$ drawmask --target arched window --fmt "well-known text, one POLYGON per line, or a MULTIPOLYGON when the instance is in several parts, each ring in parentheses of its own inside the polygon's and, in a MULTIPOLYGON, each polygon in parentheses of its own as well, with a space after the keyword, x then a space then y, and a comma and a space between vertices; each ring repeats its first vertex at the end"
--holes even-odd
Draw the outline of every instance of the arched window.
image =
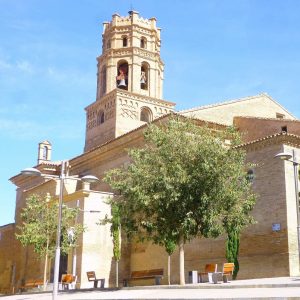
POLYGON ((146 107, 144 107, 141 109, 140 120, 141 121, 149 123, 152 121, 152 113, 150 109, 146 107))
POLYGON ((104 95, 106 92, 106 66, 103 66, 101 70, 101 75, 100 90, 100 97, 104 95))
POLYGON ((128 43, 128 40, 126 36, 125 35, 122 39, 123 47, 127 47, 128 43))
POLYGON ((100 110, 97 115, 97 125, 103 124, 105 120, 104 117, 104 111, 100 110))
POLYGON ((118 74, 116 78, 116 83, 117 87, 121 89, 128 90, 128 63, 124 61, 122 61, 118 63, 118 74))
POLYGON ((141 89, 147 90, 149 85, 149 65, 146 63, 142 63, 141 70, 140 85, 141 89))
POLYGON ((44 146, 43 150, 42 159, 44 160, 48 160, 48 147, 46 146, 44 146))
POLYGON ((147 41, 145 37, 142 37, 140 41, 140 46, 141 48, 145 48, 146 50, 147 46, 147 41))
POLYGON ((107 42, 107 49, 110 49, 111 47, 111 41, 109 39, 107 42))

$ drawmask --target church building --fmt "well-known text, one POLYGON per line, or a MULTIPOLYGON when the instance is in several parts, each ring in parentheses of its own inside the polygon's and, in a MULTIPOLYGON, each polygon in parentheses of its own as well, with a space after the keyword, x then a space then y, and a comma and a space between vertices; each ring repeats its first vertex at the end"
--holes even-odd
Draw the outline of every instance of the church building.
MULTIPOLYGON (((86 230, 80 238, 80 244, 76 251, 71 251, 66 257, 62 256, 60 263, 60 274, 66 271, 77 275, 77 288, 90 288, 94 284, 88 281, 86 271, 94 271, 98 277, 105 278, 105 287, 114 287, 116 280, 115 262, 113 258, 113 245, 109 224, 100 226, 96 223, 106 215, 110 216, 110 207, 106 202, 113 194, 110 186, 101 180, 106 172, 113 168, 120 167, 129 163, 126 149, 144 145, 143 133, 149 123, 164 122, 174 113, 195 119, 199 126, 205 125, 221 130, 232 124, 242 133, 243 147, 247 153, 247 160, 253 164, 253 168, 248 171, 253 181, 253 190, 259 197, 252 213, 257 222, 244 230, 241 235, 239 259, 240 267, 237 279, 291 276, 299 276, 298 218, 299 200, 295 196, 295 181, 293 163, 273 158, 277 153, 284 152, 295 153, 300 161, 300 121, 266 93, 176 112, 175 103, 163 99, 164 64, 160 56, 161 39, 155 18, 144 19, 135 11, 131 11, 124 17, 114 13, 111 21, 103 23, 102 46, 102 53, 97 59, 97 91, 95 101, 86 107, 86 129, 84 150, 81 155, 71 158, 66 162, 68 174, 83 176, 90 174, 98 177, 100 181, 89 184, 71 179, 65 179, 63 187, 63 202, 69 207, 75 207, 79 205, 80 213, 77 221, 85 225, 86 230), (90 211, 100 211, 100 213, 90 213, 90 211)), ((23 247, 15 238, 16 227, 22 224, 20 214, 27 198, 32 194, 59 196, 60 190, 60 182, 57 178, 32 177, 19 173, 9 179, 16 187, 15 223, 0 226, 0 293, 15 293, 26 280, 43 277, 43 261, 38 259, 31 247, 23 247)), ((133 271, 152 269, 165 269, 162 284, 167 284, 167 272, 168 256, 163 248, 149 243, 136 244, 123 240, 122 245, 122 254, 119 266, 119 281, 121 286, 124 279, 133 271)), ((220 267, 225 261, 225 235, 214 239, 194 239, 185 246, 185 264, 186 282, 190 270, 203 270, 205 263, 217 263, 220 267)), ((52 145, 50 141, 43 141, 38 146, 38 155, 36 168, 43 174, 60 175, 63 162, 51 160, 52 145)), ((171 257, 172 273, 171 281, 175 284, 179 283, 179 257, 177 249, 171 257)), ((54 261, 49 261, 48 282, 53 282, 53 269, 54 261)), ((153 284, 152 280, 144 284, 153 284)))

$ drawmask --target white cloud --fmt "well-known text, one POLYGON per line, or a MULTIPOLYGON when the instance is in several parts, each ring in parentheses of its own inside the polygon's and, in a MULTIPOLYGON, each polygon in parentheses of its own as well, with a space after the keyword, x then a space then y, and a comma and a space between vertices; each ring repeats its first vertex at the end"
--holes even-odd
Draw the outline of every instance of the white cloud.
POLYGON ((60 138, 69 139, 76 139, 81 138, 84 134, 84 128, 83 126, 79 128, 78 124, 71 122, 72 123, 59 122, 55 124, 51 123, 46 125, 41 121, 27 121, 8 119, 0 119, 0 136, 12 138, 17 140, 30 139, 39 137, 56 136, 60 138), (76 130, 73 129, 76 128, 76 130))
POLYGON ((19 61, 16 63, 16 67, 17 69, 26 73, 33 73, 34 71, 33 65, 29 62, 25 60, 21 60, 23 61, 19 61))
POLYGON ((0 60, 0 71, 5 71, 12 68, 12 65, 7 62, 3 60, 0 60))
POLYGON ((24 73, 30 73, 30 74, 34 73, 34 68, 32 64, 28 61, 27 60, 23 60, 17 61, 13 63, 3 59, 0 59, 0 72, 3 71, 7 72, 8 71, 20 71, 24 73))

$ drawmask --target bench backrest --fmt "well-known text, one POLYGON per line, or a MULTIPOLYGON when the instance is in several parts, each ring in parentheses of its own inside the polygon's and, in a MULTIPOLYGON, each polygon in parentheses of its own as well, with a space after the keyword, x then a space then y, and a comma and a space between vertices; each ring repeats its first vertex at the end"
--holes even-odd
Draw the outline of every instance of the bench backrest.
POLYGON ((217 272, 217 264, 206 264, 205 267, 205 273, 213 273, 217 272))
POLYGON ((234 263, 224 263, 223 265, 223 269, 222 273, 225 274, 230 274, 232 275, 234 268, 234 263))
POLYGON ((92 281, 96 280, 96 276, 94 271, 90 271, 86 272, 88 279, 88 281, 92 281))
POLYGON ((134 278, 142 277, 153 276, 163 276, 163 269, 153 269, 149 270, 144 270, 134 271, 131 273, 131 277, 134 278))
POLYGON ((28 279, 30 280, 26 280, 24 284, 25 288, 27 286, 34 286, 43 285, 44 283, 42 279, 28 279))

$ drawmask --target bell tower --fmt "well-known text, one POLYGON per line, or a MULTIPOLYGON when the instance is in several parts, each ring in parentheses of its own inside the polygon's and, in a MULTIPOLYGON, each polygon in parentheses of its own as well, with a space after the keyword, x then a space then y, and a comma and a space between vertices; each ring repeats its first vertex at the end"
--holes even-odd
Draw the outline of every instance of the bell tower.
POLYGON ((128 16, 122 17, 117 14, 113 15, 111 22, 104 22, 103 26, 102 43, 102 53, 97 59, 97 86, 96 101, 86 108, 86 133, 85 152, 142 125, 146 122, 150 122, 154 119, 173 110, 175 103, 162 100, 164 65, 160 57, 160 29, 156 27, 156 18, 147 19, 141 18, 138 12, 130 11, 128 16))

